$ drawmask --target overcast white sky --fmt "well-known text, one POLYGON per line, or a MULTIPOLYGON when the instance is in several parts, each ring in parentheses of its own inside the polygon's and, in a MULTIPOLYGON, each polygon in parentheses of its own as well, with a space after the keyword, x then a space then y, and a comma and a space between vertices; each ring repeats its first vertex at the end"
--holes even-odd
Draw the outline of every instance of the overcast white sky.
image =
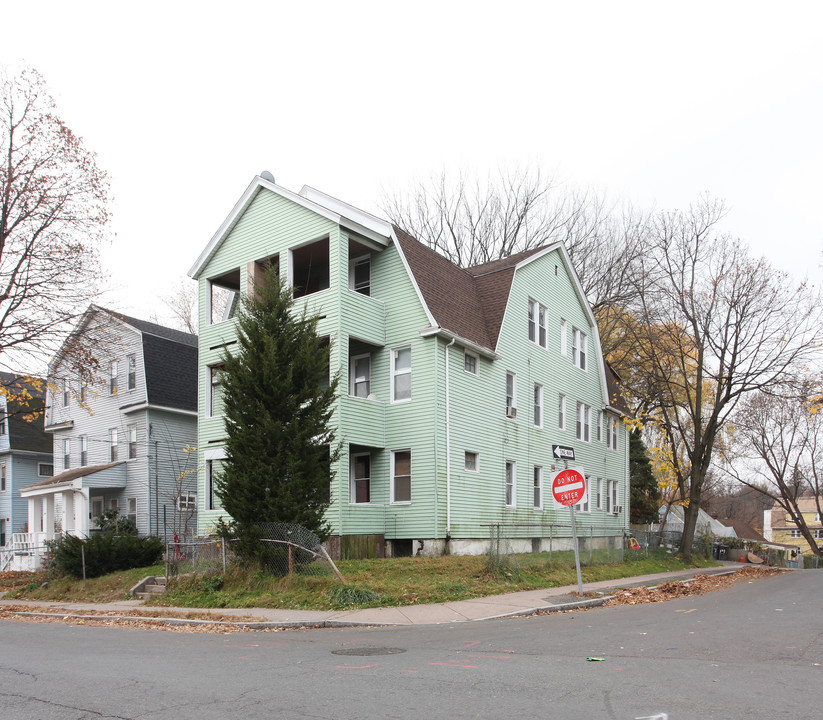
POLYGON ((747 240, 756 255, 765 255, 774 266, 819 284, 823 276, 823 3, 612 1, 518 2, 277 2, 46 2, 5 6, 0 63, 10 70, 25 62, 44 74, 64 119, 97 155, 112 180, 115 239, 103 254, 112 289, 103 304, 143 318, 168 316, 159 298, 178 285, 254 175, 267 168, 281 185, 296 191, 305 183, 373 212, 383 194, 441 169, 474 168, 483 174, 500 166, 535 165, 575 186, 593 187, 643 206, 680 209, 706 191, 728 202, 726 230, 747 240))

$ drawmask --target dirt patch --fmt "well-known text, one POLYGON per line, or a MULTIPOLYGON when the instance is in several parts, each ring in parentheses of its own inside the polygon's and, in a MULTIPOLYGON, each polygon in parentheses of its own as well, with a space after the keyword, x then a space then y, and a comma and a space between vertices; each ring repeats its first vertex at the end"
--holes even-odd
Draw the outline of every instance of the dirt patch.
POLYGON ((665 582, 653 587, 641 587, 619 590, 607 601, 607 605, 631 605, 655 602, 661 602, 681 597, 699 595, 726 588, 743 580, 751 580, 782 573, 781 569, 751 565, 745 565, 735 572, 727 575, 714 575, 698 574, 692 580, 684 582, 665 582))

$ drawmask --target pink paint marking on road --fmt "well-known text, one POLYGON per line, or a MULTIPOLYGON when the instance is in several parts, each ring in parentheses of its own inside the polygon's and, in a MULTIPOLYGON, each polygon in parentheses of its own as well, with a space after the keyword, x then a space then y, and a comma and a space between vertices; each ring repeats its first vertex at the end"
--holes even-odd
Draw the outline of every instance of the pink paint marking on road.
POLYGON ((479 666, 474 665, 470 665, 456 664, 452 662, 445 663, 443 662, 431 662, 427 665, 436 666, 445 666, 459 668, 465 668, 478 669, 479 666))

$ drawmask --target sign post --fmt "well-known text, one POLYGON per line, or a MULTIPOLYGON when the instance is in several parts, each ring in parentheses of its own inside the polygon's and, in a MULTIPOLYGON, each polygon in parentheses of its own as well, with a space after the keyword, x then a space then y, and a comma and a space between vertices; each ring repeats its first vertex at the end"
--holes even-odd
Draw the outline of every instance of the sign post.
POLYGON ((587 501, 587 489, 585 477, 582 468, 568 468, 555 473, 552 479, 552 494, 556 507, 569 507, 571 519, 574 551, 579 594, 582 598, 583 591, 582 586, 582 579, 580 567, 579 551, 574 510, 573 505, 587 501))

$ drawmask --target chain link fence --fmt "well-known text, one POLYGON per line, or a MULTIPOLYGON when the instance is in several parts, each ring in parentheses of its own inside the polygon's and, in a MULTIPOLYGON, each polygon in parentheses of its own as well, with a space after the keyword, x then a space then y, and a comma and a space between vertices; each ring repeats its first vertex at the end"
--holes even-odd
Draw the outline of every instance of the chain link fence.
POLYGON ((194 573, 225 573, 231 565, 251 561, 258 563, 263 571, 278 576, 289 576, 293 575, 314 576, 335 573, 342 582, 346 582, 329 556, 324 545, 316 534, 299 525, 286 523, 263 523, 255 527, 252 539, 247 535, 242 541, 236 538, 204 538, 181 542, 168 542, 166 548, 166 577, 194 573))
MULTIPOLYGON (((489 531, 489 563, 491 567, 503 567, 519 566, 518 556, 540 554, 553 563, 574 565, 574 540, 571 524, 486 524, 489 531)), ((647 557, 650 549, 647 542, 643 545, 621 528, 616 529, 589 527, 576 527, 580 564, 587 565, 622 562, 647 557)))

